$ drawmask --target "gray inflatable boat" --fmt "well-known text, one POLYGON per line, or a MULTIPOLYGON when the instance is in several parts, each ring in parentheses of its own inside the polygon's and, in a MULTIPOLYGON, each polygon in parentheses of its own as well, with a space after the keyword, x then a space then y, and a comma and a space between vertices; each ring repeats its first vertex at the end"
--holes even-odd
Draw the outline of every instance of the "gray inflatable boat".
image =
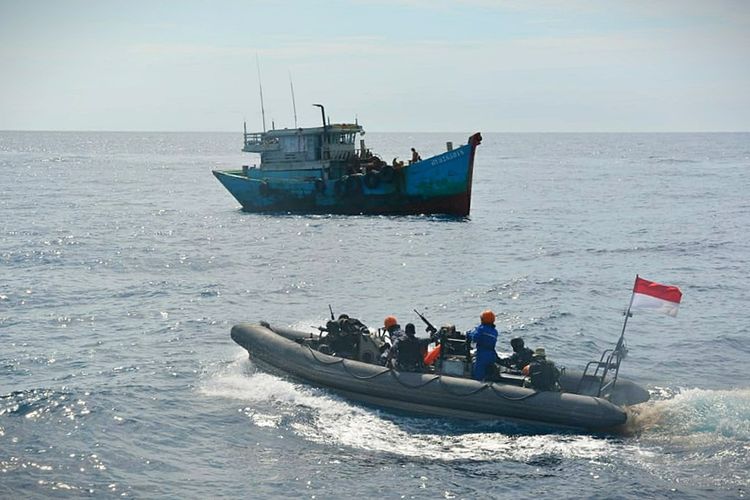
POLYGON ((620 378, 605 391, 604 376, 565 371, 559 381, 560 391, 538 391, 523 385, 523 376, 506 374, 494 382, 480 382, 464 376, 449 375, 444 372, 426 373, 398 371, 378 364, 375 351, 357 357, 371 362, 358 361, 321 352, 319 336, 261 322, 261 324, 238 324, 231 329, 231 338, 247 350, 252 360, 263 369, 286 375, 317 386, 328 388, 357 401, 392 409, 428 415, 487 420, 512 420, 595 431, 614 431, 628 420, 626 406, 649 400, 649 392, 633 383, 620 378))

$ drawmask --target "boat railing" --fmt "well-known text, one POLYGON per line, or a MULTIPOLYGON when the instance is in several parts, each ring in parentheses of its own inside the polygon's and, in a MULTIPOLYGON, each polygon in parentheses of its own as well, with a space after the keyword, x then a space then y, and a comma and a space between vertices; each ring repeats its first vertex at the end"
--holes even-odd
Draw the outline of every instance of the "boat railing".
POLYGON ((252 153, 261 153, 269 151, 274 151, 279 149, 278 145, 262 143, 263 144, 247 144, 243 147, 242 151, 252 153))
POLYGON ((586 366, 576 389, 576 393, 580 393, 582 387, 584 382, 588 376, 598 379, 598 385, 596 393, 596 397, 600 397, 607 392, 611 393, 616 383, 619 372, 620 363, 624 357, 621 350, 617 349, 608 349, 603 352, 598 361, 596 360, 590 361, 586 366), (591 366, 595 367, 593 374, 588 374, 591 366), (607 376, 613 370, 614 374, 608 381, 607 376))
POLYGON ((329 144, 323 146, 323 156, 325 159, 336 160, 347 160, 352 157, 359 156, 359 150, 354 149, 350 144, 329 144))
POLYGON ((278 138, 263 138, 264 133, 244 133, 244 144, 243 151, 248 152, 263 153, 261 152, 277 150, 280 148, 278 138))

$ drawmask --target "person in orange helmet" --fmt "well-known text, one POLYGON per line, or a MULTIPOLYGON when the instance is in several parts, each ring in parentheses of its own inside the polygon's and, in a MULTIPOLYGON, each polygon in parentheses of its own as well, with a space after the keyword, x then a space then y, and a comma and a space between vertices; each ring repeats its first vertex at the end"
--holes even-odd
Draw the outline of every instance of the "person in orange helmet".
POLYGON ((392 355, 389 357, 390 351, 399 340, 405 336, 403 331, 400 326, 396 317, 391 315, 385 317, 384 322, 384 328, 387 333, 390 340, 390 344, 386 350, 382 353, 381 362, 384 364, 392 358, 392 355))
POLYGON ((480 324, 472 330, 467 333, 467 339, 476 344, 476 353, 474 362, 472 368, 472 378, 481 381, 485 380, 488 373, 488 369, 495 363, 497 356, 495 349, 498 333, 495 324, 496 317, 493 311, 489 310, 484 310, 480 316, 480 324))

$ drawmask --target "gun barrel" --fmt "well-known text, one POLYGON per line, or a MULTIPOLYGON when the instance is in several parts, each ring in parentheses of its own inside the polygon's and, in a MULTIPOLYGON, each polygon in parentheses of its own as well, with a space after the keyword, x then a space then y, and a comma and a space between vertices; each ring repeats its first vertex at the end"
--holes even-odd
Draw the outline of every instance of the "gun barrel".
POLYGON ((425 324, 427 326, 427 330, 431 332, 437 332, 437 330, 425 316, 420 313, 415 309, 413 309, 414 311, 420 318, 425 324))

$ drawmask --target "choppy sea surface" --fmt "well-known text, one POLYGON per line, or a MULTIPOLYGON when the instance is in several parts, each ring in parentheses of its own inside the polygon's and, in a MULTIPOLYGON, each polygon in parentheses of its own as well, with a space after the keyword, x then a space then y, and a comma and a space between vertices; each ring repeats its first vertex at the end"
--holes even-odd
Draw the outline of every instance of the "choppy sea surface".
MULTIPOLYGON (((210 171, 254 162, 240 151, 242 134, 0 132, 0 497, 251 498, 271 497, 364 498, 744 498, 750 485, 750 347, 748 322, 750 243, 750 134, 485 134, 477 153, 471 218, 262 215, 244 214, 210 171), (636 312, 629 321, 626 336, 630 350, 621 374, 649 388, 653 400, 636 408, 631 431, 624 435, 590 435, 499 423, 423 418, 355 404, 333 393, 261 372, 228 336, 233 323, 263 320, 306 329, 326 321, 329 305, 376 328, 387 313, 416 324, 415 307, 437 324, 452 322, 468 330, 488 306, 497 312, 503 351, 512 336, 523 336, 532 347, 543 346, 557 364, 579 369, 617 341, 636 273, 650 280, 681 287, 684 295, 678 317, 636 312)), ((426 157, 467 139, 471 131, 458 134, 366 134, 367 144, 386 159, 405 157, 413 145, 426 157)))

